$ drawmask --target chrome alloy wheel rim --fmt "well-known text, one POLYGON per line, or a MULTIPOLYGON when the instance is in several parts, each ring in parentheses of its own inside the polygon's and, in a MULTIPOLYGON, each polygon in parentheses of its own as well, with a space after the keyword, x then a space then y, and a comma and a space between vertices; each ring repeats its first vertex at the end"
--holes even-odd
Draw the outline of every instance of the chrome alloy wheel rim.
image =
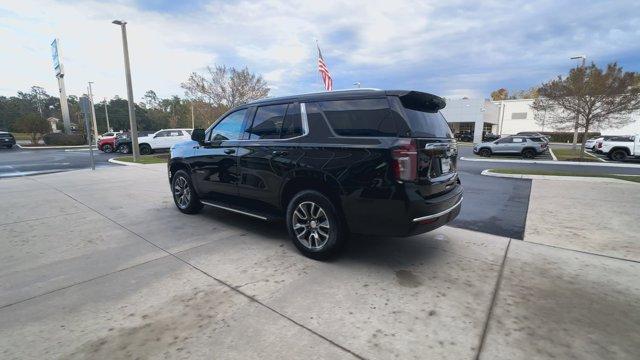
POLYGON ((182 209, 184 209, 189 205, 191 197, 191 193, 190 188, 186 179, 181 176, 176 179, 174 183, 174 197, 178 206, 182 209))
POLYGON ((310 201, 306 201, 299 204, 294 211, 292 220, 294 233, 299 242, 308 249, 317 250, 325 246, 329 238, 330 225, 329 220, 325 212, 320 206, 310 201))

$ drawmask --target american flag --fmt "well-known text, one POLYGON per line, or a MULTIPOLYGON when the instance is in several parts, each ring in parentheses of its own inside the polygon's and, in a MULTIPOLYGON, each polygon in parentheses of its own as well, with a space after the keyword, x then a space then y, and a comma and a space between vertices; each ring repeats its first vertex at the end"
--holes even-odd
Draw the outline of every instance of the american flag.
POLYGON ((324 60, 320 49, 318 45, 317 44, 318 52, 318 70, 322 78, 326 91, 332 91, 332 80, 331 75, 327 66, 324 60))

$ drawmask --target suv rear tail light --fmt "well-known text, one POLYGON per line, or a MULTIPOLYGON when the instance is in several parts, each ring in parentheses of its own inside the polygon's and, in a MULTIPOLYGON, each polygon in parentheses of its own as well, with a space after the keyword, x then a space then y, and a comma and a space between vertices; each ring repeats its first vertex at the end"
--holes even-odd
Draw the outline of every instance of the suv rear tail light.
POLYGON ((415 181, 417 177, 417 150, 415 141, 411 139, 400 139, 398 142, 398 146, 392 150, 392 155, 393 161, 392 166, 396 180, 404 181, 415 181))

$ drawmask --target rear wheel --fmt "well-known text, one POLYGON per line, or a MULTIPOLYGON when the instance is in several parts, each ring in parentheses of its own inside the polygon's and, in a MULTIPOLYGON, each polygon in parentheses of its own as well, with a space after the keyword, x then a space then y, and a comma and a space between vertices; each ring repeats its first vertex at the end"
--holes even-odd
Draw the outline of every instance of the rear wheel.
POLYGON ((533 159, 534 158, 536 154, 535 150, 531 149, 526 149, 522 151, 522 154, 523 158, 529 159, 533 159))
POLYGON ((487 148, 482 148, 484 149, 480 149, 479 154, 483 157, 490 157, 491 155, 491 150, 487 148))
POLYGON ((152 150, 150 146, 151 145, 146 144, 142 144, 141 146, 140 144, 140 154, 143 155, 147 155, 151 154, 152 150))
POLYGON ((106 153, 111 153, 113 151, 113 147, 111 145, 107 144, 106 144, 104 145, 103 145, 101 150, 106 153))
POLYGON ((618 149, 613 151, 610 154, 610 158, 615 161, 622 161, 626 160, 627 156, 627 154, 624 150, 618 149))
POLYGON ((295 245, 305 256, 318 260, 324 260, 337 253, 346 241, 345 230, 341 216, 329 198, 319 192, 311 190, 305 190, 295 195, 287 207, 287 226, 290 237, 295 245))
POLYGON ((194 214, 199 212, 203 207, 195 190, 193 187, 191 179, 187 172, 183 170, 179 170, 173 175, 172 182, 173 196, 174 202, 180 211, 186 214, 194 214))

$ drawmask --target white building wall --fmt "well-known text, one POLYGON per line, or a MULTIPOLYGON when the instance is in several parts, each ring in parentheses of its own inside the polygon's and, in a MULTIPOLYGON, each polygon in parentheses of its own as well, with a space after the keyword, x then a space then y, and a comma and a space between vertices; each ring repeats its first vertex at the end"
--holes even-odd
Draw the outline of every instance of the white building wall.
POLYGON ((441 111, 448 123, 474 123, 474 142, 481 142, 484 123, 498 124, 498 113, 499 109, 497 105, 490 101, 482 99, 446 99, 446 107, 441 111))
MULTIPOLYGON (((534 111, 531 109, 532 99, 520 99, 516 100, 493 101, 500 108, 498 126, 498 134, 503 135, 511 135, 520 132, 528 131, 549 132, 558 130, 545 125, 544 120, 546 116, 551 116, 553 115, 540 114, 541 119, 540 123, 536 122, 534 111)), ((590 129, 589 131, 599 132, 604 135, 630 135, 640 133, 640 112, 636 112, 630 116, 632 120, 630 124, 624 127, 617 129, 609 127, 602 127, 590 129)))

